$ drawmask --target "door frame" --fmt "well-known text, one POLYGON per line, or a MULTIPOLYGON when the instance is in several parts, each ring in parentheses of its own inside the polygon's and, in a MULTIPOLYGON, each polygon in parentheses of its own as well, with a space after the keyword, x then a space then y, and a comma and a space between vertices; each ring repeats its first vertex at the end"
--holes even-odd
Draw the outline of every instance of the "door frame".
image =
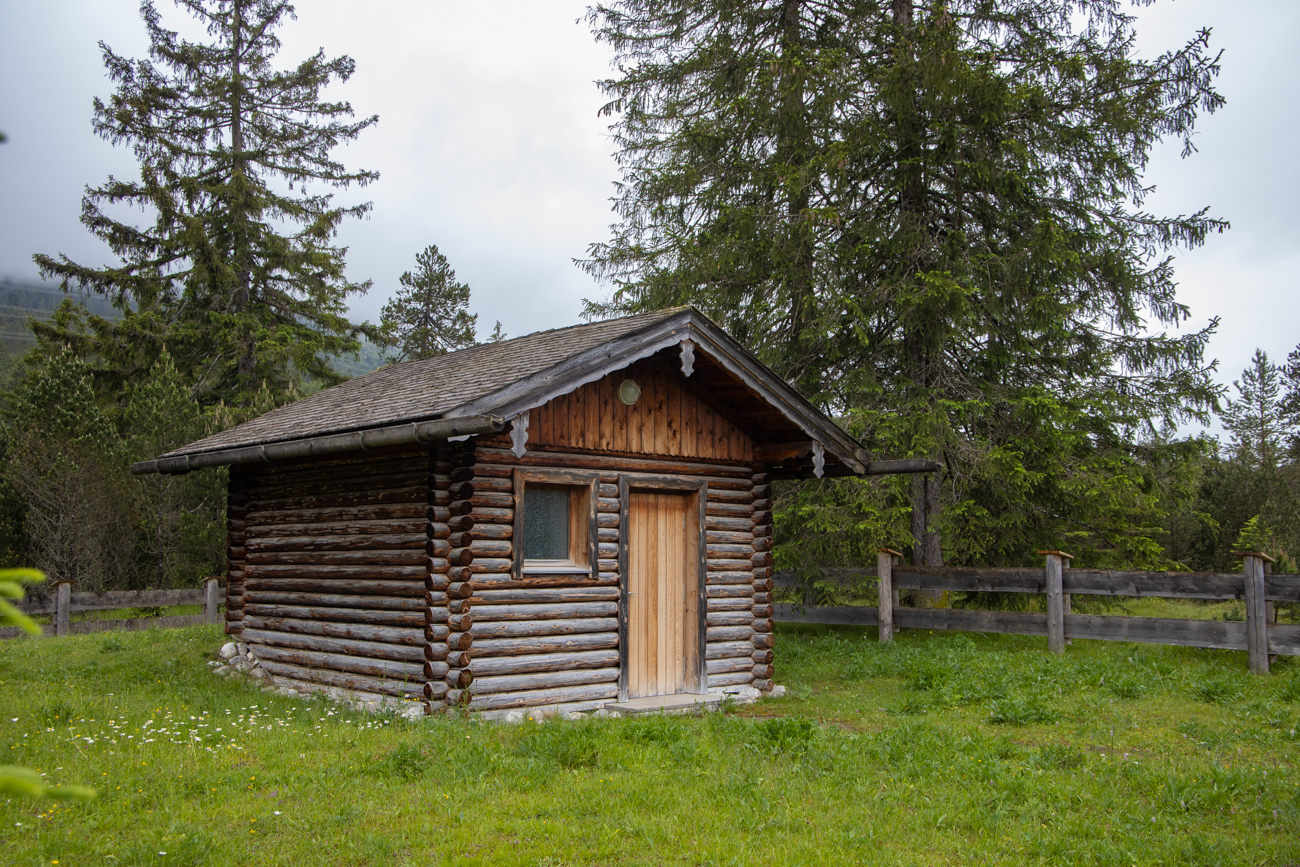
MULTIPOLYGON (((698 580, 697 631, 697 670, 695 674, 695 694, 706 694, 708 689, 706 650, 707 640, 707 561, 706 514, 708 487, 706 479, 666 475, 634 473, 620 473, 618 478, 619 496, 619 530, 618 553, 619 587, 619 621, 620 672, 618 690, 618 701, 628 701, 629 683, 629 556, 628 549, 630 496, 632 492, 684 492, 692 494, 698 517, 697 526, 698 580)), ((691 507, 689 502, 686 510, 689 515, 691 507)))

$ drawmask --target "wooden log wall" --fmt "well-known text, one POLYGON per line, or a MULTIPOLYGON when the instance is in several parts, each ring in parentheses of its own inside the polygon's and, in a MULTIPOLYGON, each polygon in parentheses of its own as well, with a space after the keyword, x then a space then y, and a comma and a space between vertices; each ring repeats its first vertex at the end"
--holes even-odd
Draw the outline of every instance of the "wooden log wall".
POLYGON ((773 688, 774 667, 773 662, 773 578, 772 559, 773 525, 771 506, 772 498, 770 479, 761 464, 756 464, 751 478, 753 483, 754 537, 752 545, 753 579, 753 624, 754 628, 752 662, 753 687, 767 692, 773 688))
POLYGON ((707 663, 709 687, 750 684, 757 674, 771 675, 770 501, 766 481, 747 463, 559 452, 530 448, 520 460, 513 455, 508 437, 479 438, 471 498, 474 533, 471 564, 473 617, 472 709, 487 710, 559 704, 581 709, 617 700, 620 657, 618 622, 619 472, 702 477, 707 478, 706 527, 707 561, 707 663), (517 467, 599 471, 597 504, 598 574, 511 576, 514 510, 513 470, 517 467))
POLYGON ((247 475, 232 468, 229 477, 227 503, 227 587, 225 632, 238 639, 242 634, 244 613, 246 539, 248 492, 247 475))
POLYGON ((474 530, 473 505, 476 454, 473 441, 438 443, 430 454, 430 479, 426 533, 427 570, 424 599, 425 642, 424 647, 424 694, 429 712, 468 704, 473 676, 471 667, 472 615, 470 610, 473 591, 474 530))
POLYGON ((429 589, 438 565, 455 556, 444 528, 451 496, 431 460, 430 446, 412 445, 328 457, 232 467, 228 511, 229 562, 226 631, 248 644, 268 672, 282 682, 414 698, 422 696, 441 702, 449 688, 441 684, 428 688, 430 670, 449 665, 445 658, 429 661, 430 635, 447 644, 448 622, 429 624, 429 589))

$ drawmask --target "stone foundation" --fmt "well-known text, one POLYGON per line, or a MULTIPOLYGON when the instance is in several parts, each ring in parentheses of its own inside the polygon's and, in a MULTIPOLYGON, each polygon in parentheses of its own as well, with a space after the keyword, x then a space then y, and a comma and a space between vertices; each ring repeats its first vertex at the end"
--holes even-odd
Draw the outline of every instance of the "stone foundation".
POLYGON ((262 667, 251 649, 242 642, 227 642, 218 652, 219 661, 209 662, 215 676, 244 678, 265 691, 273 691, 286 697, 309 698, 318 695, 351 708, 373 713, 397 713, 406 718, 424 716, 423 702, 326 686, 285 678, 275 678, 262 667))
MULTIPOLYGON (((245 643, 232 641, 223 645, 218 652, 218 661, 208 662, 215 676, 244 678, 266 691, 273 691, 286 697, 309 698, 318 695, 348 707, 373 713, 396 713, 406 718, 425 716, 424 702, 333 687, 285 678, 275 678, 261 666, 254 653, 245 643)), ((541 721, 552 719, 617 718, 622 715, 616 710, 608 710, 609 699, 594 701, 556 704, 535 707, 471 712, 472 718, 520 724, 526 720, 541 721)), ((736 704, 750 704, 764 697, 780 697, 785 694, 785 686, 777 685, 765 693, 749 685, 710 688, 709 695, 720 695, 736 704)))

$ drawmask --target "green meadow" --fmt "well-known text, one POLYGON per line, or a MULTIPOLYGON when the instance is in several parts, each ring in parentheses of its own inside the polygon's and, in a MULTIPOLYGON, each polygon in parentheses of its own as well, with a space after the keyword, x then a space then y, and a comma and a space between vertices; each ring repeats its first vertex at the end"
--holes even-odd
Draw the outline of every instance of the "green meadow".
POLYGON ((1076 641, 1062 658, 1046 654, 1043 640, 904 632, 894 645, 879 645, 871 630, 794 627, 778 631, 778 679, 788 695, 705 716, 529 721, 517 726, 446 717, 413 719, 356 712, 321 700, 287 698, 209 674, 208 666, 223 638, 211 627, 0 642, 0 762, 37 768, 52 783, 93 785, 99 796, 89 803, 0 799, 0 863, 22 865, 522 865, 625 864, 742 865, 885 864, 1300 865, 1300 666, 1282 659, 1270 677, 1249 677, 1244 654, 1076 641))

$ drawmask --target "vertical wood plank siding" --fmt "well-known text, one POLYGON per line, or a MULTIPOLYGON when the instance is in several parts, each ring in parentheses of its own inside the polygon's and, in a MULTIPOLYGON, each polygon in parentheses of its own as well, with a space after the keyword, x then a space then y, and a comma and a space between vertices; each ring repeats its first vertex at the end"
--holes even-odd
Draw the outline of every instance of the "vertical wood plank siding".
POLYGON ((689 516, 689 534, 697 534, 697 508, 690 508, 696 496, 684 491, 646 492, 630 492, 626 523, 629 539, 627 563, 628 621, 626 633, 628 661, 628 696, 632 698, 695 691, 692 674, 700 656, 692 651, 697 607, 690 602, 698 598, 698 551, 687 536, 689 516))
POLYGON ((562 397, 533 412, 527 453, 517 460, 506 436, 477 438, 473 507, 473 679, 471 708, 485 710, 560 704, 579 710, 617 699, 619 670, 618 609, 619 473, 650 473, 707 479, 706 525, 707 665, 709 687, 752 683, 755 664, 755 482, 750 439, 724 419, 697 409, 708 405, 673 384, 671 377, 638 379, 644 391, 640 402, 653 401, 660 415, 681 406, 680 424, 651 423, 616 400, 613 389, 630 374, 623 372, 602 380, 581 397, 582 415, 577 416, 577 402, 562 397), (510 577, 514 516, 513 471, 516 467, 597 470, 600 474, 597 505, 599 574, 510 577), (734 457, 701 457, 699 451, 734 457), (657 447, 680 454, 654 453, 657 447))
POLYGON ((529 447, 541 450, 551 447, 581 451, 655 455, 748 463, 753 460, 753 445, 748 435, 684 385, 680 372, 669 369, 656 359, 647 359, 595 382, 589 383, 530 412, 529 447), (632 407, 624 405, 616 396, 619 384, 630 377, 642 387, 642 397, 632 407))
POLYGON ((229 554, 227 632, 249 644, 267 671, 280 680, 402 697, 419 697, 425 686, 425 585, 430 563, 447 556, 446 534, 435 530, 433 503, 447 494, 434 491, 428 446, 413 445, 306 460, 231 467, 228 528, 229 554))

